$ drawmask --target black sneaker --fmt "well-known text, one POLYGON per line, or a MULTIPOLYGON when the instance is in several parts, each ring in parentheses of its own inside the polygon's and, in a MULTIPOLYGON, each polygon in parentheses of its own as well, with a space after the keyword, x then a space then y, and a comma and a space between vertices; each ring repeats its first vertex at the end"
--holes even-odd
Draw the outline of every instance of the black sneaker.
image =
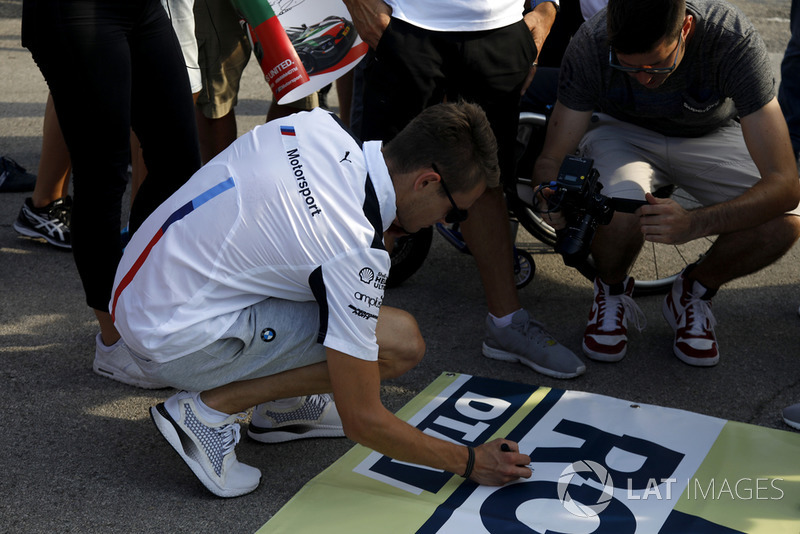
POLYGON ((69 227, 72 203, 71 197, 67 196, 56 200, 41 209, 33 206, 31 198, 26 198, 17 218, 12 226, 19 234, 29 237, 45 239, 49 243, 57 247, 65 249, 71 249, 70 231, 69 227))
POLYGON ((21 166, 12 159, 7 157, 0 157, 0 192, 28 192, 33 191, 35 184, 36 176, 28 172, 21 166))

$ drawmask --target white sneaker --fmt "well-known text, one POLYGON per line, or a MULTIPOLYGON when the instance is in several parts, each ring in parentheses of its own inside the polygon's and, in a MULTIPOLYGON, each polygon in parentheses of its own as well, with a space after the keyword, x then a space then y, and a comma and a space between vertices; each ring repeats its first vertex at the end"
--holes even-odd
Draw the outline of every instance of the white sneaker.
POLYGON ((319 437, 345 437, 343 426, 333 399, 330 394, 320 394, 268 402, 257 405, 254 409, 247 433, 252 439, 265 443, 277 443, 300 439, 319 437))
POLYGON ((238 462, 234 449, 240 438, 240 427, 237 421, 244 418, 247 414, 233 414, 220 423, 212 424, 203 420, 200 416, 192 393, 182 391, 150 409, 152 419, 159 431, 181 457, 208 490, 219 497, 235 497, 249 493, 256 489, 260 483, 261 473, 258 469, 238 462), (180 414, 177 420, 170 415, 170 411, 180 414))
POLYGON ((594 299, 585 330, 582 345, 582 350, 590 359, 607 362, 618 362, 626 355, 628 340, 628 319, 640 332, 645 327, 646 320, 643 313, 632 297, 634 286, 634 281, 633 277, 628 277, 618 286, 613 287, 606 284, 597 276, 594 281, 594 299))
POLYGON ((676 280, 663 302, 662 309, 663 314, 675 333, 673 347, 673 351, 677 358, 690 365, 706 367, 716 365, 719 361, 720 355, 714 329, 716 321, 712 311, 712 304, 710 299, 704 298, 706 290, 702 285, 685 278, 684 270, 676 280))
POLYGON ((145 389, 160 389, 168 387, 146 377, 134 360, 134 356, 130 353, 129 349, 122 339, 118 340, 114 345, 106 347, 99 332, 96 337, 96 351, 93 365, 93 369, 96 374, 133 386, 145 389))

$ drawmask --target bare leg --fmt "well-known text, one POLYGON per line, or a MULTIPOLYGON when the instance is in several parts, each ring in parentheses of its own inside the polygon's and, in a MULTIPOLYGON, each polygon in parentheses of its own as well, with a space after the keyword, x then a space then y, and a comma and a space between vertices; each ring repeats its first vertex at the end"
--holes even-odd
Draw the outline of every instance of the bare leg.
POLYGON ((62 134, 51 95, 48 95, 44 117, 41 155, 35 188, 32 194, 32 202, 34 207, 41 208, 60 198, 67 196, 71 169, 71 163, 69 153, 62 134))
POLYGON ((782 215, 755 228, 719 236, 707 255, 690 274, 688 278, 698 281, 708 288, 717 289, 729 281, 757 271, 773 263, 787 252, 800 236, 800 217, 792 215, 782 215))
POLYGON ((638 217, 632 214, 615 213, 610 224, 606 226, 599 226, 591 247, 598 275, 603 282, 610 285, 622 282, 626 277, 644 242, 638 223, 638 217))
POLYGON ((352 99, 354 74, 352 70, 336 80, 336 88, 339 105, 339 116, 344 125, 350 126, 351 105, 352 99))
POLYGON ((513 276, 513 253, 507 209, 501 187, 486 190, 470 209, 468 218, 461 226, 464 238, 476 262, 487 300, 489 312, 498 317, 504 316, 519 310, 521 306, 513 276))
POLYGON ((195 108, 200 142, 202 161, 206 163, 219 153, 230 145, 237 137, 237 129, 236 118, 234 109, 224 116, 216 119, 208 118, 201 112, 199 108, 195 108))

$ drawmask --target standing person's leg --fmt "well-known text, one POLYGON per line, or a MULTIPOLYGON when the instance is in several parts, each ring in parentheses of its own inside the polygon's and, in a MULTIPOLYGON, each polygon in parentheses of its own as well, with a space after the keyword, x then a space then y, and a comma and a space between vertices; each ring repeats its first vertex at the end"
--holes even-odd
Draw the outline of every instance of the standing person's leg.
POLYGON ((379 139, 387 143, 422 110, 443 100, 445 79, 442 70, 442 59, 436 45, 431 42, 435 32, 430 32, 393 18, 382 37, 379 51, 370 50, 365 60, 362 102, 361 139, 366 140, 379 139))
POLYGON ((131 232, 135 231, 148 215, 191 177, 201 164, 198 137, 194 113, 192 93, 182 51, 171 24, 158 0, 145 0, 147 9, 130 38, 131 66, 133 74, 131 102, 132 126, 140 142, 147 175, 140 187, 132 206, 130 222, 131 232))
POLYGON ((61 131, 53 102, 52 95, 48 95, 43 122, 42 146, 35 188, 31 196, 26 199, 14 224, 15 230, 20 234, 31 237, 41 237, 54 246, 65 249, 71 249, 71 240, 69 227, 72 201, 68 196, 71 163, 68 150, 61 131))
POLYGON ((790 19, 791 38, 787 46, 781 65, 781 81, 778 98, 789 128, 792 144, 796 156, 800 155, 800 0, 792 0, 790 19))
POLYGON ((233 8, 230 1, 206 0, 195 0, 194 9, 200 71, 202 78, 202 87, 197 98, 195 110, 203 162, 207 162, 224 149, 237 138, 237 126, 235 113, 241 76, 250 58, 251 46, 246 33, 239 24, 239 16, 233 8))
POLYGON ((108 346, 120 339, 106 312, 114 276, 121 253, 119 234, 122 197, 126 186, 129 154, 130 110, 130 61, 126 32, 130 31, 137 7, 131 3, 77 2, 64 3, 58 11, 37 3, 24 15, 24 36, 26 43, 50 87, 59 121, 72 160, 74 199, 71 226, 73 253, 86 295, 87 304, 94 310, 100 324, 102 341, 108 346))
MULTIPOLYGON (((466 242, 476 262, 483 286, 490 315, 486 321, 487 334, 483 346, 483 354, 489 358, 522 363, 541 373, 558 378, 571 378, 583 373, 586 367, 577 356, 554 339, 522 309, 513 275, 513 245, 509 226, 508 211, 502 186, 485 192, 470 209, 470 217, 460 226, 466 242)), ((515 152, 521 87, 537 52, 526 23, 520 23, 486 33, 479 39, 465 39, 463 47, 465 62, 444 68, 448 78, 457 85, 452 89, 466 99, 474 101, 484 109, 497 139, 501 178, 506 187, 514 187, 516 162, 515 152)))

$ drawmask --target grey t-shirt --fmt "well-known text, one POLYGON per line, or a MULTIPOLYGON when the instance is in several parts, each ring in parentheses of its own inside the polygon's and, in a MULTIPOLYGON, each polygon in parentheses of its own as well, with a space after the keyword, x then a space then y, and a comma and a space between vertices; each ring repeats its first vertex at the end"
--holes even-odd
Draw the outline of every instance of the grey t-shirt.
POLYGON ((559 101, 568 108, 579 111, 599 110, 614 117, 669 136, 686 137, 703 136, 738 116, 745 116, 760 109, 775 96, 775 82, 764 42, 753 26, 735 6, 719 0, 686 0, 687 11, 694 16, 696 28, 686 44, 686 54, 676 69, 661 86, 655 89, 647 89, 627 74, 610 68, 605 8, 584 24, 571 41, 562 64, 558 94, 559 101))

